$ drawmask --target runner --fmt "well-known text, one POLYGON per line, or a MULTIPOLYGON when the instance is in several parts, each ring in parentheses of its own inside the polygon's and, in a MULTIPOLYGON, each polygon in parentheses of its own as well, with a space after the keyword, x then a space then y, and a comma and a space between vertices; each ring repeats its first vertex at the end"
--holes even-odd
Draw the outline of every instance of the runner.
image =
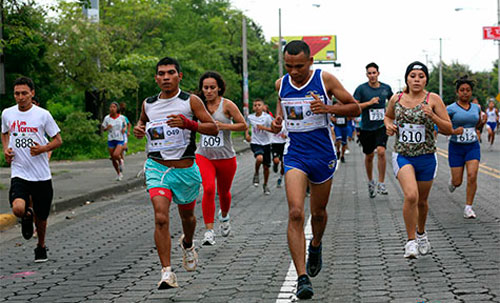
POLYGON ((347 144, 349 129, 348 122, 349 124, 348 118, 344 116, 332 116, 331 118, 334 124, 335 140, 335 144, 337 152, 337 159, 341 158, 340 159, 342 163, 345 163, 345 156, 347 148, 347 144))
POLYGON ((199 167, 202 179, 203 191, 202 205, 203 217, 206 229, 202 243, 204 245, 215 245, 215 234, 214 230, 215 212, 215 183, 217 179, 217 191, 219 198, 220 209, 218 219, 219 217, 221 235, 226 238, 229 234, 231 229, 229 212, 231 203, 231 188, 237 167, 236 157, 231 138, 231 131, 245 131, 247 127, 243 116, 236 105, 230 100, 222 97, 226 88, 225 82, 220 74, 216 72, 207 72, 201 76, 199 83, 199 95, 205 104, 208 111, 216 122, 219 132, 217 136, 212 136, 202 135, 200 144, 196 152, 196 162, 199 167))
POLYGON ((298 275, 298 280, 296 296, 300 299, 307 299, 313 296, 312 284, 309 278, 318 275, 322 267, 322 238, 327 222, 327 215, 326 208, 329 198, 333 175, 335 171, 337 162, 332 134, 329 125, 329 114, 335 114, 341 116, 358 116, 361 111, 355 100, 332 74, 319 70, 312 70, 313 58, 310 54, 309 46, 303 41, 296 40, 288 43, 284 49, 284 58, 287 74, 276 81, 275 85, 279 95, 275 120, 272 125, 274 131, 278 132, 284 124, 288 132, 289 140, 285 149, 284 161, 285 169, 285 186, 289 209, 288 230, 288 243, 293 261, 298 275), (306 241, 303 228, 305 220, 304 208, 306 189, 309 182, 311 187, 310 207, 313 238, 309 244, 307 266, 305 260, 306 241), (332 105, 332 96, 339 100, 338 104, 332 105))
POLYGON ((122 168, 122 152, 124 145, 124 138, 126 130, 127 125, 124 116, 120 115, 120 108, 118 102, 111 102, 109 109, 109 113, 104 119, 103 123, 101 127, 103 131, 108 131, 108 149, 113 166, 117 174, 116 180, 120 182, 123 178, 122 168))
POLYGON ((359 101, 362 109, 362 120, 360 124, 360 141, 363 147, 363 152, 365 155, 365 166, 368 182, 369 198, 375 198, 377 194, 388 195, 385 184, 386 157, 385 155, 387 139, 386 131, 384 125, 384 117, 386 101, 390 99, 393 94, 390 86, 377 80, 380 72, 377 64, 372 62, 366 66, 366 75, 369 81, 357 87, 354 93, 354 98, 359 101), (375 149, 377 153, 378 179, 378 185, 373 179, 373 162, 375 149))
POLYGON ((4 110, 2 114, 2 143, 5 159, 11 166, 11 184, 9 194, 9 199, 14 215, 21 219, 23 237, 28 240, 32 237, 34 231, 33 220, 36 226, 38 238, 37 246, 34 251, 35 255, 35 262, 46 262, 48 258, 45 244, 47 221, 50 211, 53 195, 52 181, 47 152, 51 151, 61 146, 62 142, 59 128, 49 112, 33 104, 32 99, 35 94, 35 87, 33 81, 26 77, 19 77, 14 82, 14 97, 17 104, 4 110), (49 143, 44 135, 48 136, 52 139, 49 143))
POLYGON ((403 215, 407 231, 408 241, 405 246, 404 258, 417 258, 419 253, 425 255, 432 249, 425 230, 428 208, 428 196, 437 171, 436 144, 433 136, 433 128, 436 123, 441 133, 447 135, 451 134, 452 128, 444 103, 438 95, 425 90, 429 77, 427 66, 415 60, 406 68, 405 79, 407 87, 404 92, 394 96, 390 99, 384 121, 388 136, 396 135, 394 150, 392 161, 395 175, 399 182, 404 195, 403 215))
POLYGON ((194 161, 196 146, 195 140, 196 131, 208 135, 218 135, 218 130, 216 124, 198 97, 180 90, 179 83, 183 76, 178 62, 174 58, 166 57, 157 62, 155 80, 161 90, 159 94, 148 98, 143 102, 140 118, 133 130, 135 136, 140 139, 147 137, 147 152, 148 158, 145 163, 145 174, 147 188, 154 208, 155 224, 154 238, 162 267, 161 272, 161 279, 158 285, 158 289, 164 289, 178 287, 177 278, 171 267, 171 241, 169 227, 169 209, 172 200, 177 205, 182 224, 183 233, 179 240, 183 255, 183 267, 188 271, 196 270, 198 257, 193 240, 196 224, 194 209, 201 182, 201 177, 198 167, 194 161), (192 120, 197 118, 200 122, 192 120))
POLYGON ((451 172, 449 187, 450 192, 453 192, 457 187, 461 185, 463 178, 464 166, 467 170, 466 204, 463 214, 465 218, 476 218, 476 215, 472 208, 474 198, 477 188, 477 177, 481 155, 476 128, 482 124, 480 119, 481 115, 481 111, 479 106, 470 102, 473 88, 474 88, 474 81, 465 76, 455 81, 458 101, 448 106, 447 110, 453 125, 453 131, 449 143, 448 159, 451 172))
POLYGON ((285 128, 283 127, 279 133, 275 134, 271 134, 271 151, 273 159, 273 169, 274 173, 278 173, 279 168, 279 176, 277 182, 277 188, 282 188, 282 181, 284 173, 283 155, 285 146, 287 139, 287 133, 285 128))
POLYGON ((245 137, 247 141, 251 143, 251 148, 254 154, 255 159, 255 171, 253 179, 253 183, 256 188, 259 184, 259 170, 261 165, 263 165, 264 180, 263 189, 265 195, 270 195, 270 191, 268 186, 269 170, 271 159, 271 127, 272 117, 264 111, 265 107, 264 101, 260 99, 256 99, 253 103, 253 113, 248 116, 248 121, 252 129, 252 133, 250 137, 248 129, 245 132, 245 137))
POLYGON ((497 126, 499 119, 499 114, 498 110, 495 106, 494 99, 490 100, 488 104, 488 108, 486 109, 487 119, 486 125, 488 133, 488 141, 490 144, 490 150, 492 147, 494 142, 495 136, 495 130, 497 126))
POLYGON ((479 141, 479 143, 482 143, 482 138, 481 138, 483 130, 487 120, 487 116, 485 112, 483 110, 481 105, 476 97, 473 97, 471 103, 476 104, 480 107, 481 112, 480 121, 479 125, 476 130, 479 141))
POLYGON ((128 136, 130 132, 132 125, 130 121, 126 115, 125 114, 126 110, 126 106, 125 102, 122 102, 118 105, 120 105, 120 115, 125 119, 126 125, 126 129, 124 135, 124 143, 121 155, 121 166, 122 170, 124 166, 124 157, 125 155, 128 151, 128 136))

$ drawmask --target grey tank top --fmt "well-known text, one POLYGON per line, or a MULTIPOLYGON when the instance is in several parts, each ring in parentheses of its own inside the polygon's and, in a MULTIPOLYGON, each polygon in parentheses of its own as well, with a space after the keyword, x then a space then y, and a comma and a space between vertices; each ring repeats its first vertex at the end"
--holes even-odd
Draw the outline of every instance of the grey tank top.
MULTIPOLYGON (((223 159, 227 159, 235 157, 235 153, 232 142, 230 130, 219 130, 219 134, 217 136, 213 136, 201 135, 200 140, 196 153, 201 155, 207 158, 212 160, 223 159)), ((232 124, 232 120, 228 118, 224 115, 223 106, 225 99, 221 97, 221 101, 216 111, 211 116, 217 121, 228 124, 232 124)))

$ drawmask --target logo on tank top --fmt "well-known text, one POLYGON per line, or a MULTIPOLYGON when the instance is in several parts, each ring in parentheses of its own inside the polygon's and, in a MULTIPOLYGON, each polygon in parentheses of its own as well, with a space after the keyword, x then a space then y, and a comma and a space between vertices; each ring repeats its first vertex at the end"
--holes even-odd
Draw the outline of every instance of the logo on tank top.
POLYGON ((16 127, 17 128, 17 132, 26 133, 30 132, 32 133, 36 133, 38 132, 38 128, 36 127, 28 127, 26 121, 21 121, 17 120, 13 122, 10 127, 10 132, 13 133, 16 131, 16 127))

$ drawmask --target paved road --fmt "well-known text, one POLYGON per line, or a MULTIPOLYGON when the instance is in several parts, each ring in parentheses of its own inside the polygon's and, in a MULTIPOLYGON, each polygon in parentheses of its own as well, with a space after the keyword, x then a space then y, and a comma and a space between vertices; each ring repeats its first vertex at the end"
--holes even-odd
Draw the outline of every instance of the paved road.
MULTIPOLYGON (((282 287, 291 263, 286 241, 287 208, 283 190, 275 188, 276 175, 272 174, 271 196, 263 196, 261 188, 252 187, 253 157, 248 151, 238 157, 239 166, 233 189, 233 204, 232 208, 233 232, 228 238, 217 237, 217 246, 199 248, 200 266, 195 273, 186 273, 181 266, 181 250, 175 244, 181 232, 178 215, 173 211, 171 228, 174 246, 172 259, 181 289, 158 291, 155 286, 159 278, 159 262, 153 242, 153 212, 144 189, 103 200, 68 211, 59 212, 51 218, 48 232, 49 262, 42 264, 32 263, 35 240, 23 241, 17 227, 0 234, 0 302, 275 302, 279 298, 293 300, 290 292, 294 287, 282 287)), ((324 268, 318 276, 312 279, 315 292, 313 302, 500 302, 500 211, 498 195, 499 174, 491 170, 490 174, 480 173, 475 209, 479 219, 466 221, 462 216, 465 188, 460 188, 451 195, 447 189, 449 169, 443 155, 439 157, 440 163, 438 175, 430 196, 430 209, 427 229, 433 249, 430 255, 414 260, 403 259, 403 247, 406 236, 402 214, 402 195, 389 163, 387 182, 389 195, 369 199, 360 150, 352 145, 346 162, 336 173, 329 207, 329 221, 324 240, 324 268)), ((203 235, 200 204, 196 209, 199 221, 196 236, 199 242, 203 235)), ((487 166, 498 170, 498 149, 491 152, 491 161, 487 166)))

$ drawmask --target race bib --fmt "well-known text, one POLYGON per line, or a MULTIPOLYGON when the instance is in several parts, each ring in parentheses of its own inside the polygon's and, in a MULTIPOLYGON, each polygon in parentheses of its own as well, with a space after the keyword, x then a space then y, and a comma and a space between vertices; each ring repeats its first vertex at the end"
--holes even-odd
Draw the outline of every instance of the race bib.
POLYGON ((223 131, 219 131, 218 135, 216 136, 202 135, 201 138, 201 146, 207 148, 217 148, 222 147, 224 146, 224 142, 223 131))
POLYGON ((336 121, 336 123, 341 125, 346 124, 346 120, 345 117, 340 117, 336 118, 337 123, 336 121))
POLYGON ((121 141, 123 137, 122 138, 123 134, 122 135, 121 130, 113 130, 111 131, 110 132, 108 138, 109 141, 116 140, 121 141))
POLYGON ((399 126, 399 142, 412 144, 416 144, 425 142, 425 127, 424 125, 416 124, 412 124, 406 123, 402 125, 404 126, 399 126))
POLYGON ((19 133, 15 132, 17 133, 12 133, 10 136, 10 146, 13 148, 29 148, 33 146, 35 146, 35 142, 41 145, 40 140, 36 139, 38 138, 37 133, 19 133))
POLYGON ((384 120, 385 113, 385 109, 383 108, 375 108, 373 109, 369 109, 369 120, 372 121, 377 121, 384 120))
MULTIPOLYGON (((303 98, 287 98, 282 100, 281 103, 284 115, 285 121, 285 126, 288 131, 293 132, 301 132, 308 131, 328 126, 326 116, 325 114, 314 114, 310 108, 310 103, 315 99, 312 97, 305 97, 303 98)), ((324 96, 319 96, 320 100, 324 102, 324 96)))
POLYGON ((176 149, 184 147, 187 145, 185 141, 183 130, 177 127, 173 128, 167 125, 168 119, 160 119, 146 123, 146 134, 148 141, 148 151, 151 152, 166 150, 176 149))
POLYGON ((476 131, 474 127, 470 128, 464 128, 463 133, 459 135, 457 135, 457 141, 461 143, 471 143, 477 141, 477 135, 476 131))

